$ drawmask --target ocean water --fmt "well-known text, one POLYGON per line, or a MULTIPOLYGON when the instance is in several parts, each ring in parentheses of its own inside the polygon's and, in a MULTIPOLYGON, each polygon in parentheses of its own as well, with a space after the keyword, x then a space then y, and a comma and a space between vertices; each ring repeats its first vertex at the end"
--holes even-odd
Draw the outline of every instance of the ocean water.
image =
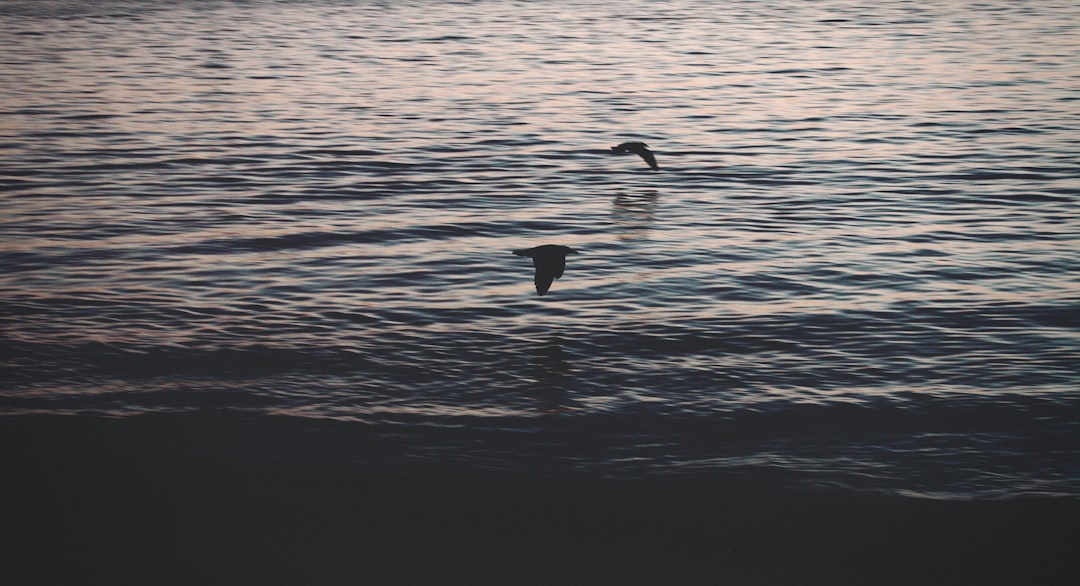
POLYGON ((746 475, 789 489, 969 499, 1080 495, 1080 34, 1080 6, 1066 1, 588 1, 4 1, 0 2, 0 286, 2 422, 90 418, 103 424, 144 421, 247 430, 229 447, 239 458, 564 473, 611 478, 746 475), (573 246, 565 273, 542 298, 533 289, 531 263, 510 251, 544 243, 573 246), (608 148, 627 140, 645 141, 658 156, 660 171, 608 148))

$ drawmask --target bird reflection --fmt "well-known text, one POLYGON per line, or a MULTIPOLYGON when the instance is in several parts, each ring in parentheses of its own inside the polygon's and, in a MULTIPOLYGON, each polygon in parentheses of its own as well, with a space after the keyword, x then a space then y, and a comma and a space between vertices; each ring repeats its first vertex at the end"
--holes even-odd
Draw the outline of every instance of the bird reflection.
POLYGON ((650 151, 644 142, 627 142, 611 147, 612 152, 617 154, 626 153, 634 153, 639 155, 649 166, 654 171, 659 169, 655 155, 650 151))
POLYGON ((543 343, 536 346, 529 355, 530 371, 536 383, 536 391, 541 404, 541 410, 547 413, 558 413, 577 409, 569 404, 569 391, 574 386, 573 369, 568 360, 568 354, 564 349, 564 340, 557 334, 553 334, 543 343))
POLYGON ((618 192, 613 201, 613 206, 611 214, 613 223, 623 231, 617 237, 622 240, 647 239, 647 232, 651 227, 655 218, 657 199, 657 193, 654 189, 633 193, 618 192))

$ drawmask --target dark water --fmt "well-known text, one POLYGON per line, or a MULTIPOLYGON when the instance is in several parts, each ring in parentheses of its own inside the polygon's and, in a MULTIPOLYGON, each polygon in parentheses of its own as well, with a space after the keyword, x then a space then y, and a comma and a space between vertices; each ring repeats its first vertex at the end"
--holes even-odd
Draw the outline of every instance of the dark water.
POLYGON ((750 475, 787 489, 967 498, 1080 495, 1080 248, 1079 9, 1071 2, 675 2, 0 2, 0 246, 3 343, 0 407, 8 424, 60 416, 248 430, 229 447, 239 458, 390 465, 432 463, 470 469, 579 473, 599 477, 750 475), (535 296, 530 263, 509 251, 548 242, 579 249, 547 296, 535 296), (658 155, 660 172, 607 149, 622 140, 645 140, 658 155))

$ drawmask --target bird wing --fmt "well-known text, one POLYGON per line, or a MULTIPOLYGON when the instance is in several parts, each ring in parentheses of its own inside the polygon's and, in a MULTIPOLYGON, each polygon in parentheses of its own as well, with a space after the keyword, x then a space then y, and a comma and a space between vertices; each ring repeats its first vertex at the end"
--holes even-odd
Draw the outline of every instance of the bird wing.
POLYGON ((565 267, 565 257, 559 256, 549 256, 539 257, 533 257, 534 262, 535 272, 534 281, 538 294, 542 296, 547 292, 555 279, 559 278, 563 275, 565 267))
POLYGON ((658 166, 656 158, 652 152, 644 149, 641 149, 638 153, 650 167, 650 168, 654 170, 658 170, 658 166))
POLYGON ((538 294, 542 296, 548 291, 556 276, 555 272, 550 263, 538 258, 534 258, 535 274, 534 279, 535 286, 538 294))

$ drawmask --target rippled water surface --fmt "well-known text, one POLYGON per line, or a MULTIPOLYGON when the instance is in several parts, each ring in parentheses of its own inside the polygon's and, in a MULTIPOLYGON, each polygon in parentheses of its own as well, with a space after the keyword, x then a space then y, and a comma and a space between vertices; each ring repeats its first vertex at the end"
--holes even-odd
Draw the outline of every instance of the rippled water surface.
POLYGON ((1069 2, 697 2, 440 2, 294 1, 188 2, 0 2, 0 242, 3 345, 0 408, 10 418, 34 414, 232 416, 326 432, 309 450, 345 460, 373 457, 342 429, 362 430, 394 457, 493 467, 571 468, 613 475, 756 470, 779 474, 792 483, 916 494, 966 496, 1080 493, 1080 363, 1077 200, 1080 193, 1080 8, 1069 2), (531 263, 509 251, 549 243, 573 246, 564 276, 541 298, 533 291, 531 263), (648 142, 661 170, 608 148, 627 139, 648 142))

